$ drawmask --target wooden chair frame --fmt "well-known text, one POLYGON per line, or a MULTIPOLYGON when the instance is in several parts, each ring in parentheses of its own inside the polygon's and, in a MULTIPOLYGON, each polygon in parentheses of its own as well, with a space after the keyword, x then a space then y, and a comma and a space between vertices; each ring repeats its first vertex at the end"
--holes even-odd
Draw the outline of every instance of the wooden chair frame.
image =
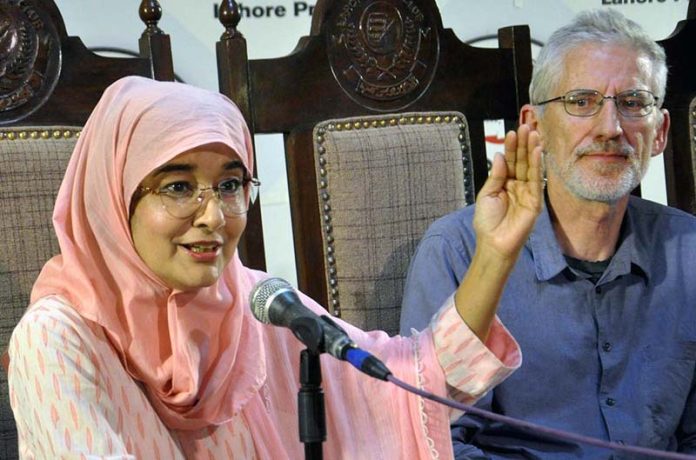
MULTIPOLYGON (((383 2, 335 0, 319 0, 315 7, 310 35, 301 38, 292 54, 280 58, 248 60, 246 40, 237 29, 240 19, 237 2, 224 0, 219 9, 220 20, 226 29, 217 45, 219 89, 238 104, 253 133, 284 133, 299 287, 320 302, 328 301, 326 286, 317 281, 324 268, 319 242, 321 237, 319 212, 311 210, 317 202, 312 150, 312 127, 322 120, 385 113, 424 111, 458 111, 465 114, 469 123, 476 188, 480 187, 488 174, 483 124, 486 119, 504 119, 508 127, 516 126, 520 107, 528 101, 528 88, 531 77, 531 43, 528 26, 505 27, 498 32, 500 49, 478 48, 462 43, 451 29, 444 29, 434 0, 390 0, 383 2), (392 58, 397 72, 412 73, 401 79, 400 85, 380 87, 364 75, 375 70, 392 71, 392 67, 374 64, 370 50, 348 44, 360 26, 355 24, 370 15, 360 14, 369 8, 384 8, 374 13, 376 18, 390 14, 403 20, 400 33, 414 44, 412 56, 401 47, 401 55, 392 58), (351 53, 360 54, 357 64, 351 53), (405 70, 398 67, 403 57, 405 70), (475 62, 476 69, 469 66, 468 62, 475 62)), ((240 244, 240 255, 247 265, 261 269, 266 268, 259 206, 250 211, 244 240, 240 244)), ((379 53, 388 54, 392 51, 388 42, 375 44, 379 53)))

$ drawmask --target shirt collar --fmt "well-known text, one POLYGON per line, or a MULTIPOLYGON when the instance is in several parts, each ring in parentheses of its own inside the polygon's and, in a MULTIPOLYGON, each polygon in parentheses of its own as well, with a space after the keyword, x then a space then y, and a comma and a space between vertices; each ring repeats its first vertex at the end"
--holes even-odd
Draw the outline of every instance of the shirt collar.
POLYGON ((567 268, 567 264, 564 258, 554 232, 548 208, 545 203, 544 208, 537 219, 535 226, 526 245, 533 255, 534 264, 537 278, 541 281, 547 281, 554 277, 567 268))
MULTIPOLYGON (((633 205, 635 197, 630 197, 621 232, 618 248, 611 261, 607 274, 603 278, 614 278, 620 275, 635 272, 643 275, 646 279, 649 278, 650 257, 649 252, 649 243, 646 239, 645 223, 638 219, 638 214, 633 205)), ((527 249, 532 253, 537 278, 541 281, 547 281, 556 276, 568 267, 553 229, 548 208, 545 204, 526 245, 527 249)))
POLYGON ((641 213, 636 209, 636 204, 642 199, 632 196, 630 196, 622 231, 623 239, 619 248, 617 254, 625 252, 625 258, 646 277, 646 279, 650 277, 651 258, 653 253, 652 248, 653 244, 648 235, 653 233, 649 231, 649 226, 654 225, 654 220, 649 218, 649 214, 641 213))

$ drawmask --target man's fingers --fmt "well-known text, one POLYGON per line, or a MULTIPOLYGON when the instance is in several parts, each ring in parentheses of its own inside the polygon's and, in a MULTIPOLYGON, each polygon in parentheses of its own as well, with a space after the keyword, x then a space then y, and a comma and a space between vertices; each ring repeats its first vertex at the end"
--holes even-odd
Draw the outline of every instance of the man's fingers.
POLYGON ((508 171, 505 158, 501 153, 496 153, 493 159, 490 175, 478 194, 484 196, 487 196, 496 193, 503 189, 505 183, 508 179, 507 175, 508 171))
POLYGON ((528 146, 530 131, 530 127, 524 124, 518 128, 517 135, 517 145, 515 169, 515 178, 519 180, 526 181, 528 172, 528 155, 529 153, 528 146))
POLYGON ((517 133, 514 131, 510 131, 506 133, 504 147, 505 145, 505 155, 504 159, 507 166, 507 177, 514 177, 515 173, 517 154, 517 147, 518 143, 517 138, 517 133))
POLYGON ((542 147, 539 134, 535 130, 529 134, 527 145, 527 147, 529 154, 528 162, 529 162, 527 175, 529 181, 541 182, 543 180, 542 165, 542 147))

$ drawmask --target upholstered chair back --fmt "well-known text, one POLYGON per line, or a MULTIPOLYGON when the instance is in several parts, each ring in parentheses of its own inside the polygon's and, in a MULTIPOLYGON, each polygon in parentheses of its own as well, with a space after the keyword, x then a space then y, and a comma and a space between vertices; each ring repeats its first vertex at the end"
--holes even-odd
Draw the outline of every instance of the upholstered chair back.
POLYGON ((0 319, 0 340, 5 347, 14 325, 28 305, 29 293, 39 271, 46 261, 59 252, 51 220, 55 199, 69 159, 80 131, 80 127, 54 126, 21 129, 0 128, 0 194, 3 198, 0 203, 0 239, 3 243, 3 249, 0 253, 0 302, 3 306, 3 315, 0 319))
POLYGON ((364 329, 379 329, 395 335, 398 330, 403 287, 410 258, 426 229, 436 218, 471 203, 474 197, 474 187, 468 130, 464 115, 457 112, 419 112, 338 119, 321 122, 313 129, 317 201, 322 227, 322 243, 326 289, 329 294, 329 306, 335 314, 364 329))
MULTIPOLYGON (((0 255, 0 303, 2 310, 0 317, 0 349, 5 350, 14 327, 21 317, 29 304, 29 295, 33 284, 44 262, 60 252, 51 222, 55 198, 79 132, 77 127, 55 126, 32 128, 28 127, 18 130, 11 128, 0 128, 0 219, 0 241, 4 242, 0 255)), ((13 431, 14 421, 10 407, 7 380, 3 377, 0 381, 0 421, 3 444, 9 448, 12 442, 16 445, 17 440, 13 431)))

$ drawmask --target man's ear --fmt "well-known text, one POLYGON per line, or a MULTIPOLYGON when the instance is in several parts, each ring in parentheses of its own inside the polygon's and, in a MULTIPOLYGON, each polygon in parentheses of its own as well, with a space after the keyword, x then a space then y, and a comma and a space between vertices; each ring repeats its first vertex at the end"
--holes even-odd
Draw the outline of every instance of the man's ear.
POLYGON ((651 156, 656 156, 662 153, 666 147, 668 136, 669 129, 671 121, 669 113, 666 109, 661 109, 662 115, 662 124, 656 127, 656 134, 653 143, 652 149, 651 156))

